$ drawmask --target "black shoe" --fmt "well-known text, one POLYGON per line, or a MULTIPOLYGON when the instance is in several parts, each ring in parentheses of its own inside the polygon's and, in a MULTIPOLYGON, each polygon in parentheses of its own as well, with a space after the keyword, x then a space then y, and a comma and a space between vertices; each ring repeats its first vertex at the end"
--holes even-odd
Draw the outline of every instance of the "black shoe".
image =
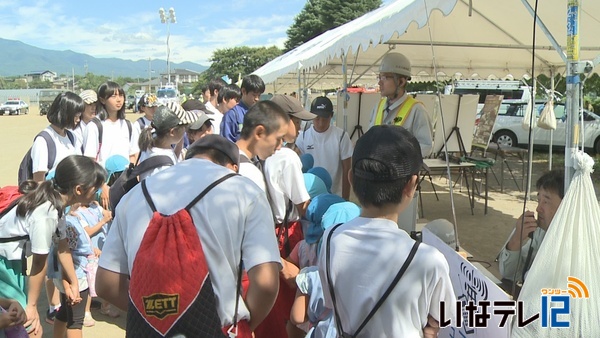
POLYGON ((46 313, 46 322, 49 324, 53 325, 54 323, 54 321, 59 309, 55 309, 54 311, 50 312, 49 308, 46 313))

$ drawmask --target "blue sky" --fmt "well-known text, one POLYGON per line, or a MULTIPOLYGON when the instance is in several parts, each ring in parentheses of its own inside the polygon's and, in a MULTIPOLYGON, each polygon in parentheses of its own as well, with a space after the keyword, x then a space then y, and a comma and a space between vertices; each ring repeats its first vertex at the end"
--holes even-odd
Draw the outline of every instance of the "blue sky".
POLYGON ((152 58, 166 59, 167 25, 160 22, 158 8, 174 7, 178 23, 170 25, 171 62, 191 61, 209 66, 208 60, 215 49, 244 45, 251 46, 282 46, 286 38, 286 31, 307 0, 232 0, 222 1, 190 0, 160 1, 110 0, 88 1, 58 0, 0 0, 0 38, 18 40, 36 47, 55 50, 70 50, 98 57, 114 57, 136 60, 152 58))

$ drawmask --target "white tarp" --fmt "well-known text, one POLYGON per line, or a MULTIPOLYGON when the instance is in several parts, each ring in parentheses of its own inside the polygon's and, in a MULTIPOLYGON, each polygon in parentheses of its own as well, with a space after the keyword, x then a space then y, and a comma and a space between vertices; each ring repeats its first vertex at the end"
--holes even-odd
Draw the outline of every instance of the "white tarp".
MULTIPOLYGON (((275 88, 298 83, 298 72, 306 74, 308 87, 318 88, 322 86, 330 89, 332 84, 342 85, 342 53, 347 53, 347 69, 350 84, 375 84, 377 66, 382 56, 392 48, 403 53, 412 61, 412 74, 434 75, 434 62, 439 72, 452 76, 458 73, 468 78, 472 77, 487 78, 491 76, 502 78, 509 76, 519 78, 531 73, 531 55, 533 16, 528 8, 533 8, 535 0, 397 0, 335 29, 326 32, 312 40, 277 58, 255 71, 267 83, 273 83, 275 88), (432 53, 431 41, 434 46, 435 60, 432 53), (429 28, 426 21, 430 12, 430 17, 429 28)), ((565 67, 567 12, 567 0, 539 0, 536 60, 536 74, 564 73, 565 67), (546 27, 549 34, 545 34, 542 27, 546 27)), ((600 1, 582 1, 580 16, 580 60, 591 60, 600 55, 600 1)))

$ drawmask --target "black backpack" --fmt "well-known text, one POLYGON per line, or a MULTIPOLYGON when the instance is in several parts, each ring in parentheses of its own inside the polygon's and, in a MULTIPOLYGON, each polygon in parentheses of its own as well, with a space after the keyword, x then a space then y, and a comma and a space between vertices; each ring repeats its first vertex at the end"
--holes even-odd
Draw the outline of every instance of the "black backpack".
MULTIPOLYGON (((19 185, 23 182, 29 179, 33 179, 33 175, 32 168, 33 165, 31 155, 31 147, 29 149, 23 158, 19 166, 18 173, 18 183, 19 185)), ((47 165, 48 171, 52 168, 56 158, 56 148, 55 143, 53 139, 49 133, 45 130, 43 130, 34 137, 34 142, 37 137, 42 137, 46 141, 48 153, 48 163, 47 165)), ((72 132, 66 129, 66 133, 72 145, 75 145, 75 138, 72 132)))
POLYGON ((152 171, 163 166, 170 166, 175 165, 169 156, 163 155, 150 157, 140 163, 136 166, 130 164, 129 168, 122 172, 110 187, 109 196, 110 207, 114 216, 116 207, 122 197, 140 182, 139 176, 152 171))

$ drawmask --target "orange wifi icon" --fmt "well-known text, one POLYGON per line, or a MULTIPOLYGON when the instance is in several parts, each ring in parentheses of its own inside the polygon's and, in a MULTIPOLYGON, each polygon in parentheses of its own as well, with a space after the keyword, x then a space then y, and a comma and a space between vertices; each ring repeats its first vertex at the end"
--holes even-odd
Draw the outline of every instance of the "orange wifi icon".
POLYGON ((589 298, 589 291, 587 287, 584 282, 577 278, 572 276, 567 277, 568 282, 567 284, 568 292, 572 298, 589 298))

